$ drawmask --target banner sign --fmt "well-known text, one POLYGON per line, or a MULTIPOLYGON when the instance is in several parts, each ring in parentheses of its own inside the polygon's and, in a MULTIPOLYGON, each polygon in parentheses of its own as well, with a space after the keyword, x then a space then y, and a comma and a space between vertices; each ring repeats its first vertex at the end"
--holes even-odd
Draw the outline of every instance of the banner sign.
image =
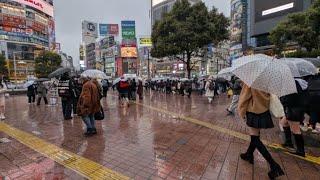
POLYGON ((100 36, 107 36, 108 32, 108 24, 99 24, 99 32, 100 36))
POLYGON ((118 24, 99 24, 99 32, 100 36, 104 36, 111 35, 117 36, 119 33, 119 28, 118 24))
POLYGON ((136 34, 135 29, 135 21, 121 21, 122 33, 122 38, 125 39, 135 39, 136 34))
POLYGON ((140 46, 152 46, 152 42, 151 38, 139 38, 139 42, 140 46))
POLYGON ((82 24, 82 32, 83 36, 87 36, 97 38, 98 36, 98 24, 96 23, 91 22, 87 21, 83 21, 82 24))
POLYGON ((108 24, 108 34, 111 35, 115 35, 115 36, 119 35, 119 28, 118 24, 108 24))
POLYGON ((45 13, 46 14, 52 17, 54 16, 54 10, 53 6, 46 2, 47 1, 41 0, 11 0, 17 2, 24 5, 30 6, 45 13))

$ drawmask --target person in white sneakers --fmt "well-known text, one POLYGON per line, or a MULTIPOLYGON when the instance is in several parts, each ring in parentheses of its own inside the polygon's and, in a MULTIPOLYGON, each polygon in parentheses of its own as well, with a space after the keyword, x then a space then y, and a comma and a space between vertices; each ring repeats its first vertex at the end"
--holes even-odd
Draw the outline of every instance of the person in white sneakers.
POLYGON ((7 90, 6 86, 2 81, 1 79, 0 82, 0 120, 4 120, 5 118, 5 94, 7 90))

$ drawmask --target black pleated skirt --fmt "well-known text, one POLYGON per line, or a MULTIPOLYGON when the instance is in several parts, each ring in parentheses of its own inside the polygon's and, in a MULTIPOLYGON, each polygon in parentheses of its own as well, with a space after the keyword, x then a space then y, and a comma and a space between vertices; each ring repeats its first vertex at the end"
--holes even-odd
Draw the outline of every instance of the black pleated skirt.
POLYGON ((250 127, 260 129, 266 129, 273 128, 274 126, 271 115, 269 111, 267 111, 267 112, 259 114, 257 114, 249 112, 246 113, 247 117, 246 124, 250 127))

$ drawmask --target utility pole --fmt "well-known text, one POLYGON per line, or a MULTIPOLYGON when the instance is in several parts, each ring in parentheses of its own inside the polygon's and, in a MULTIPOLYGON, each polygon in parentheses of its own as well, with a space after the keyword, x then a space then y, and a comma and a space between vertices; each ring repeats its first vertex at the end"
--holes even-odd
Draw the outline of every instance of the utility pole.
POLYGON ((13 53, 14 67, 14 72, 15 80, 15 84, 17 84, 17 78, 16 65, 16 56, 14 51, 13 53))
POLYGON ((147 57, 147 67, 148 75, 148 79, 150 79, 150 55, 149 48, 147 48, 147 54, 148 52, 147 57))

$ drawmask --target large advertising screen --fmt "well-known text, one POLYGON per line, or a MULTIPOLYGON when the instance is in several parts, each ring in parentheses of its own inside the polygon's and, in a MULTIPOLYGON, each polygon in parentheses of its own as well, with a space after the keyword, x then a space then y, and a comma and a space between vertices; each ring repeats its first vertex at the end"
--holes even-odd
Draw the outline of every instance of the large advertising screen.
POLYGON ((254 4, 255 10, 255 22, 263 21, 264 20, 277 17, 286 15, 289 13, 301 11, 303 10, 303 0, 255 0, 255 6, 254 4))
POLYGON ((231 3, 231 36, 230 41, 231 39, 232 44, 241 44, 242 42, 242 35, 243 29, 242 25, 243 17, 243 5, 241 0, 232 0, 231 3))
POLYGON ((43 12, 48 15, 52 17, 54 16, 54 10, 53 6, 43 0, 11 0, 31 7, 32 7, 43 12))
POLYGON ((126 58, 136 58, 138 54, 137 53, 137 48, 135 47, 121 47, 121 57, 126 58))

